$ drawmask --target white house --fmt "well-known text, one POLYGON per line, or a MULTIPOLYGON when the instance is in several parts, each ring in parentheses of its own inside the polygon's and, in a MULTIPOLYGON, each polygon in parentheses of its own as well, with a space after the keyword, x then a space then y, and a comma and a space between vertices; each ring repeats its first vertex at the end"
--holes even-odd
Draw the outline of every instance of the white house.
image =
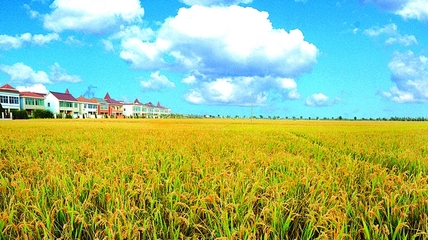
POLYGON ((77 118, 79 113, 79 105, 78 100, 71 95, 67 89, 65 93, 53 92, 48 93, 46 96, 45 101, 45 109, 49 110, 55 114, 67 114, 71 115, 75 118, 77 118))
MULTIPOLYGON (((5 111, 5 114, 9 113, 12 110, 20 110, 20 92, 8 84, 6 84, 0 87, 0 102, 2 106, 5 111)), ((1 112, 0 114, 0 119, 1 117, 1 112)))
POLYGON ((124 103, 123 106, 123 115, 127 117, 143 117, 142 113, 143 104, 140 103, 138 99, 134 99, 136 100, 132 103, 124 103))
POLYGON ((84 118, 95 118, 95 115, 96 117, 98 111, 98 107, 99 103, 94 99, 88 99, 82 96, 81 96, 76 99, 79 101, 79 117, 84 118))

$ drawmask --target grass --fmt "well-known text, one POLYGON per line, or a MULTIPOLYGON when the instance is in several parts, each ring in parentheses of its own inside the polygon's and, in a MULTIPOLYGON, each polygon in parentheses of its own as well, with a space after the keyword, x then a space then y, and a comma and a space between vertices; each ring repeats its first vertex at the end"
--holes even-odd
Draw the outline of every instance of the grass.
POLYGON ((427 239, 428 185, 427 169, 428 163, 428 124, 421 122, 345 122, 338 121, 198 120, 136 120, 52 120, 4 121, 0 125, 0 239, 26 238, 135 239, 380 239, 427 239))

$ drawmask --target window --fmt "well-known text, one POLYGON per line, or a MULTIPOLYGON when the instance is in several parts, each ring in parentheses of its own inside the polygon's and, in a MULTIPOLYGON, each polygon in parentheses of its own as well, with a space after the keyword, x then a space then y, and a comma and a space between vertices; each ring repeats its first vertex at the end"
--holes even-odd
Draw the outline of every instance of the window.
POLYGON ((0 103, 9 103, 8 96, 0 96, 0 103))
POLYGON ((84 104, 84 108, 87 108, 87 104, 84 104))
POLYGON ((17 97, 11 97, 13 96, 9 97, 10 104, 19 104, 19 98, 17 97))
POLYGON ((31 98, 26 98, 25 100, 25 104, 28 105, 36 105, 34 103, 35 99, 31 98))
POLYGON ((78 108, 78 104, 76 103, 74 103, 74 108, 78 108))
POLYGON ((50 107, 50 103, 47 103, 47 106, 50 107))
POLYGON ((60 107, 72 108, 73 106, 74 105, 70 102, 66 102, 60 101, 60 107))
POLYGON ((35 105, 39 106, 43 106, 44 104, 44 100, 42 99, 36 99, 35 102, 36 100, 36 104, 35 105))

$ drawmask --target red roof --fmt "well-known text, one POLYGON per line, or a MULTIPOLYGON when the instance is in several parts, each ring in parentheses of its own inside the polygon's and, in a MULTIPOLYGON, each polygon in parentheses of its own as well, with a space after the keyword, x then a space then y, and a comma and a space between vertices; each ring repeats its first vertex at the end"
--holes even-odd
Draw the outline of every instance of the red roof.
POLYGON ((76 99, 80 102, 94 103, 98 103, 98 101, 94 99, 88 99, 82 96, 81 96, 76 99))
POLYGON ((0 87, 0 91, 7 92, 11 92, 18 93, 20 92, 8 84, 6 84, 0 87))
POLYGON ((66 93, 52 92, 51 92, 58 100, 67 101, 78 102, 78 100, 71 95, 68 91, 68 90, 67 88, 66 93))
POLYGON ((138 99, 135 99, 134 104, 141 104, 138 99))
POLYGON ((21 92, 20 95, 22 97, 26 97, 39 98, 43 98, 47 95, 45 94, 44 94, 32 92, 24 91, 26 92, 21 92))

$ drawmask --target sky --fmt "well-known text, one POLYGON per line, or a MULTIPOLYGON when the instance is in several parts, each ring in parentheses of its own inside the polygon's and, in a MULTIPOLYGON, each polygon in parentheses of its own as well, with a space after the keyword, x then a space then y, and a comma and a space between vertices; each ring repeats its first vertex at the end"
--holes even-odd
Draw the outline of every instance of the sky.
POLYGON ((144 103, 152 102, 170 108, 173 113, 231 116, 266 116, 317 118, 341 116, 345 118, 410 117, 428 117, 428 0, 269 0, 46 0, 0 1, 0 85, 9 84, 19 90, 45 93, 51 91, 64 92, 67 88, 74 97, 104 97, 107 91, 112 98, 130 103, 137 99, 144 103))

